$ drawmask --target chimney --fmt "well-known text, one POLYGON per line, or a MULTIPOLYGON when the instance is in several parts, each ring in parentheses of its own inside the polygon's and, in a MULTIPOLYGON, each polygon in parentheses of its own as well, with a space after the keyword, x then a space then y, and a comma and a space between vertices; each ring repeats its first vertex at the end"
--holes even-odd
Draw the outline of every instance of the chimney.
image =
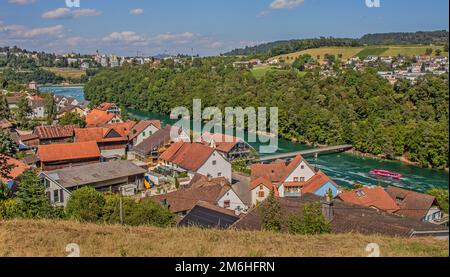
POLYGON ((332 221, 334 217, 334 203, 332 199, 328 196, 326 196, 326 199, 322 201, 321 200, 322 208, 322 213, 328 221, 332 221))

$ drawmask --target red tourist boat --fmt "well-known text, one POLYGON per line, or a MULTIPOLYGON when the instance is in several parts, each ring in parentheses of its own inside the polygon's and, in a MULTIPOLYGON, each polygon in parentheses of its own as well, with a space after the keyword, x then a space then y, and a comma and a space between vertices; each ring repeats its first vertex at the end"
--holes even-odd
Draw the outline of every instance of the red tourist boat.
POLYGON ((402 175, 398 173, 387 171, 388 170, 373 169, 370 173, 371 175, 375 175, 383 177, 392 178, 400 180, 402 177, 402 175))

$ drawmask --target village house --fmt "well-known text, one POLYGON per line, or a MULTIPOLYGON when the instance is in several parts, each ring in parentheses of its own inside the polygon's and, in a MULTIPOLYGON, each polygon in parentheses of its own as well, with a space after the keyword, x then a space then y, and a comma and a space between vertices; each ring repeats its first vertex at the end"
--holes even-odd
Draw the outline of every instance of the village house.
POLYGON ((224 177, 231 183, 232 176, 231 163, 216 150, 200 143, 177 142, 169 147, 160 157, 160 159, 165 166, 177 172, 186 172, 191 179, 197 173, 210 177, 224 177))
POLYGON ((70 105, 67 106, 62 108, 57 112, 56 118, 59 120, 63 117, 68 113, 75 113, 79 116, 81 117, 85 117, 87 114, 87 110, 84 109, 77 105, 76 106, 70 105))
POLYGON ((204 132, 200 138, 200 142, 216 150, 229 160, 232 161, 239 158, 243 158, 248 157, 253 149, 245 140, 236 137, 218 133, 214 134, 208 132, 204 132))
POLYGON ((146 171, 139 167, 128 161, 111 161, 113 162, 100 163, 54 170, 41 173, 40 176, 45 186, 47 196, 53 205, 65 207, 70 199, 71 193, 75 190, 85 186, 90 186, 101 192, 111 192, 116 193, 122 190, 122 194, 130 196, 136 194, 138 191, 143 189, 143 181, 146 171))
POLYGON ((10 110, 17 109, 18 107, 18 103, 21 97, 20 95, 15 95, 13 96, 8 96, 6 97, 7 101, 8 107, 10 110))
POLYGON ((121 112, 119 107, 115 104, 113 103, 103 102, 105 103, 101 103, 96 109, 106 112, 115 114, 120 115, 121 112))
POLYGON ((271 164, 255 164, 251 166, 251 183, 250 187, 252 198, 252 205, 256 205, 267 197, 271 189, 275 189, 276 196, 282 197, 299 197, 304 193, 312 193, 321 196, 325 196, 330 190, 334 198, 340 193, 340 187, 324 173, 313 168, 302 156, 298 155, 288 164, 281 160, 275 162, 271 164))
POLYGON ((122 157, 126 155, 126 151, 128 143, 128 139, 126 135, 122 133, 119 128, 109 127, 92 127, 88 128, 79 128, 75 129, 75 142, 79 143, 86 142, 95 142, 100 150, 103 157, 122 157))
POLYGON ((0 119, 0 130, 3 131, 8 131, 8 132, 12 130, 13 125, 12 124, 9 120, 5 119, 0 119))
MULTIPOLYGON (((410 218, 415 220, 439 224, 445 223, 444 220, 444 214, 441 209, 439 204, 434 196, 429 195, 413 191, 391 186, 386 189, 387 194, 395 201, 399 208, 394 214, 410 218)), ((446 220, 448 223, 448 216, 446 220)))
POLYGON ((376 186, 374 187, 365 187, 349 191, 345 191, 340 194, 338 198, 345 202, 350 203, 357 205, 363 206, 374 209, 381 212, 392 213, 396 213, 400 208, 387 192, 382 187, 376 186))
POLYGON ((46 117, 45 104, 45 100, 41 98, 37 97, 32 97, 34 98, 29 99, 29 105, 32 111, 28 116, 28 118, 33 119, 42 119, 46 117))
POLYGON ((144 163, 148 166, 152 166, 157 165, 161 154, 170 146, 172 142, 171 133, 171 126, 166 124, 166 127, 162 129, 157 131, 131 149, 128 154, 128 159, 140 161, 144 163))
POLYGON ((150 137, 154 134, 159 130, 161 129, 161 122, 158 120, 141 120, 133 126, 128 135, 129 140, 131 146, 135 146, 141 143, 146 139, 150 137))
POLYGON ((96 142, 76 142, 78 143, 61 144, 39 145, 38 148, 37 155, 40 160, 40 168, 44 171, 59 169, 67 167, 71 167, 89 164, 100 163, 101 153, 96 142))
POLYGON ((69 106, 76 106, 80 103, 79 102, 76 98, 59 95, 55 95, 54 97, 54 101, 56 109, 57 112, 61 111, 60 110, 69 106))
POLYGON ((57 125, 55 126, 41 126, 35 127, 32 134, 36 135, 39 140, 39 144, 43 145, 57 143, 68 143, 73 141, 74 135, 74 131, 77 126, 71 125, 65 126, 61 126, 57 125))
POLYGON ((235 214, 236 213, 228 209, 222 208, 207 202, 203 201, 199 201, 180 221, 176 226, 183 227, 192 227, 209 228, 226 229, 238 220, 240 217, 235 214))
MULTIPOLYGON (((374 209, 349 203, 344 202, 337 199, 333 200, 320 197, 310 193, 308 193, 296 198, 275 198, 280 208, 281 221, 286 222, 290 215, 301 215, 305 205, 315 203, 320 203, 322 212, 325 218, 331 225, 331 234, 340 234, 357 233, 365 235, 379 235, 405 238, 426 236, 440 238, 448 239, 449 233, 449 229, 445 227, 425 222, 418 221, 413 219, 400 217, 393 214, 381 213, 374 209)), ((230 229, 248 231, 259 231, 263 230, 261 216, 263 207, 268 204, 266 200, 230 226, 230 229)), ((283 223, 281 231, 288 232, 287 226, 283 223)))
POLYGON ((86 119, 85 119, 87 127, 97 127, 106 125, 111 124, 119 123, 123 123, 123 121, 120 116, 119 114, 107 112, 108 111, 103 111, 98 109, 94 109, 86 115, 86 119))
POLYGON ((32 90, 36 90, 38 89, 38 85, 37 82, 33 81, 32 81, 28 84, 28 88, 32 90))
POLYGON ((202 185, 194 185, 190 188, 182 189, 169 193, 150 197, 149 199, 164 206, 168 207, 170 211, 180 216, 185 216, 199 201, 203 201, 219 207, 233 211, 237 215, 245 212, 248 208, 238 196, 229 183, 205 182, 202 181, 202 185))

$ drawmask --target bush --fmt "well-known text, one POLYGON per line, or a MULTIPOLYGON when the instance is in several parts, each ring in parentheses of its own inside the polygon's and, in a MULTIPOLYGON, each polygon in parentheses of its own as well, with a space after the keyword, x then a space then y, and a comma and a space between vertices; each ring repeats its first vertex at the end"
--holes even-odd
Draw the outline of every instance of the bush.
POLYGON ((267 203, 264 203, 261 212, 262 226, 265 231, 277 232, 281 231, 282 223, 281 218, 281 214, 279 205, 276 199, 275 200, 275 195, 274 190, 272 190, 267 200, 267 203))
POLYGON ((303 209, 303 213, 289 216, 287 223, 288 231, 292 234, 311 235, 326 234, 331 232, 331 226, 322 213, 321 208, 321 203, 317 202, 306 204, 303 209))
POLYGON ((18 216, 18 205, 17 201, 10 199, 8 200, 6 200, 0 201, 0 219, 12 219, 18 216))
POLYGON ((102 219, 102 215, 105 204, 105 198, 103 194, 97 191, 91 187, 87 186, 73 192, 69 201, 66 208, 66 213, 68 217, 84 222, 97 222, 102 219))
MULTIPOLYGON (((122 200, 123 202, 123 214, 124 224, 132 226, 149 225, 159 227, 168 227, 174 225, 174 216, 170 211, 151 201, 144 201, 138 202, 133 199, 124 197, 122 200)), ((103 212, 103 219, 105 223, 112 224, 120 224, 120 199, 119 195, 107 196, 105 206, 103 212)))
POLYGON ((449 212, 449 190, 434 188, 436 189, 432 189, 427 192, 430 195, 434 196, 437 200, 437 201, 444 212, 448 214, 449 212))

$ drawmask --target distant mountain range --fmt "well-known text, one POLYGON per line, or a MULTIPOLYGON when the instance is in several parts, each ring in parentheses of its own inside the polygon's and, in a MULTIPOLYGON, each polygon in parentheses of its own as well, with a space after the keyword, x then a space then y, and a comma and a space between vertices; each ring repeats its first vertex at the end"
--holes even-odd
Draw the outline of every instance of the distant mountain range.
POLYGON ((421 31, 413 33, 413 32, 382 33, 374 34, 368 34, 358 39, 346 38, 323 37, 312 39, 302 39, 278 41, 262 44, 251 47, 247 47, 233 50, 224 54, 229 56, 238 55, 263 55, 272 56, 281 55, 313 48, 336 46, 336 47, 351 46, 355 47, 365 45, 388 45, 421 44, 448 44, 449 32, 445 30, 435 31, 425 32, 421 31))

